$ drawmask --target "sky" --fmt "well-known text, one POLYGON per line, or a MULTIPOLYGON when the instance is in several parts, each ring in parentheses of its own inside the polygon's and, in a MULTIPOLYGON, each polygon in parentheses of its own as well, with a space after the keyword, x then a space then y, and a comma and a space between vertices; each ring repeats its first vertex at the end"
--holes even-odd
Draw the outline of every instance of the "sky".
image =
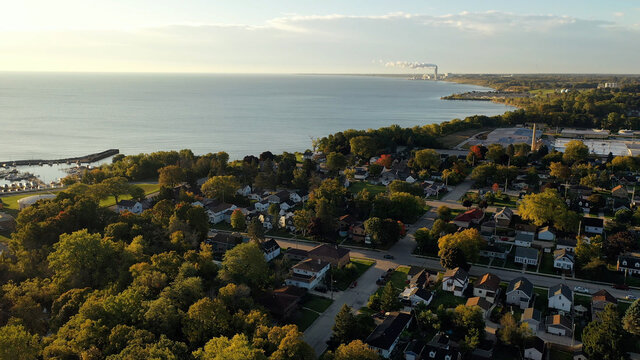
POLYGON ((419 63, 437 64, 441 73, 640 73, 640 0, 564 0, 510 1, 346 0, 89 0, 0 0, 0 71, 182 72, 205 73, 426 73, 427 69, 411 69, 406 64, 419 63))

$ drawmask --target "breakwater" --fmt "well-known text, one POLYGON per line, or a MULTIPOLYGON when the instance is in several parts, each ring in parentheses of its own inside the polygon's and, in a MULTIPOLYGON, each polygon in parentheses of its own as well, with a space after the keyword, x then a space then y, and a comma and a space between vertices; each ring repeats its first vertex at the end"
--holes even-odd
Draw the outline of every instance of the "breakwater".
POLYGON ((119 154, 119 149, 109 149, 101 152, 78 157, 74 157, 62 159, 48 160, 37 159, 27 160, 8 161, 0 162, 0 167, 17 166, 25 166, 44 165, 80 163, 91 163, 96 162, 109 157, 119 154))

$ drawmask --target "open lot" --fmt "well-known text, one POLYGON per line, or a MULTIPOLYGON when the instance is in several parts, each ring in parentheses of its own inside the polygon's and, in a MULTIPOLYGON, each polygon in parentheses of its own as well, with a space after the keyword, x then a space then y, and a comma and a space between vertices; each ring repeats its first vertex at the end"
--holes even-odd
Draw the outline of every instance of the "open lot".
POLYGON ((371 184, 367 182, 362 181, 352 182, 348 190, 354 194, 356 194, 365 189, 370 193, 374 195, 381 193, 383 193, 387 191, 386 187, 382 185, 377 185, 371 184))

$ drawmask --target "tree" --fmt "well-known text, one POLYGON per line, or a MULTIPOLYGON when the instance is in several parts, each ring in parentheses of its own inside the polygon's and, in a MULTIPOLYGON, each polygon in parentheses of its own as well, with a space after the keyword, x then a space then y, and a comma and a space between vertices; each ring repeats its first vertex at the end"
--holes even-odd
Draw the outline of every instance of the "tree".
POLYGON ((438 241, 439 253, 440 258, 445 255, 446 249, 455 247, 460 249, 464 255, 467 261, 475 262, 478 258, 480 249, 486 244, 477 229, 467 229, 454 234, 448 234, 441 237, 438 241))
POLYGON ((399 292, 395 288, 391 282, 387 282, 387 283, 383 289, 382 293, 380 297, 380 307, 381 311, 386 312, 399 310, 401 306, 400 302, 398 298, 399 292))
POLYGON ((488 150, 485 157, 495 163, 501 163, 506 155, 506 154, 505 150, 503 146, 498 144, 492 144, 488 146, 488 150))
POLYGON ((628 332, 636 336, 640 336, 640 300, 635 300, 630 306, 627 310, 622 320, 623 328, 628 332))
POLYGON ((583 331, 582 338, 583 344, 583 348, 588 357, 592 359, 613 360, 623 359, 625 354, 622 344, 624 333, 618 313, 614 305, 607 304, 604 311, 599 314, 599 321, 593 321, 588 324, 583 331))
POLYGON ((333 153, 329 153, 326 157, 326 165, 328 170, 334 172, 336 172, 345 168, 347 164, 347 161, 344 155, 341 153, 331 152, 333 153))
POLYGON ((213 338, 207 342, 205 346, 199 349, 193 353, 194 357, 199 360, 266 360, 267 358, 261 349, 254 348, 250 343, 245 334, 237 334, 230 339, 225 336, 213 338))
POLYGON ((114 259, 118 259, 118 252, 114 243, 108 239, 104 239, 98 234, 91 234, 85 229, 69 234, 60 235, 60 241, 54 245, 55 251, 48 256, 49 267, 54 271, 54 278, 58 283, 71 288, 80 288, 87 286, 96 288, 107 283, 116 277, 118 269, 114 265, 114 259))
POLYGON ((420 169, 429 169, 436 170, 439 168, 441 160, 440 161, 440 156, 435 150, 431 149, 425 149, 416 151, 414 159, 414 164, 420 169))
POLYGON ((439 218, 445 221, 449 221, 452 219, 452 215, 451 210, 449 207, 443 205, 443 206, 438 207, 437 211, 438 217, 439 218))
POLYGON ((129 189, 129 193, 133 199, 140 202, 145 200, 146 195, 144 189, 140 187, 135 185, 131 185, 129 189))
POLYGON ((234 230, 244 230, 246 227, 246 220, 245 216, 241 210, 239 209, 235 209, 232 214, 231 217, 231 225, 234 230))
POLYGON ((284 336, 280 341, 276 350, 270 355, 269 360, 315 360, 316 358, 314 349, 303 340, 303 334, 295 326, 288 328, 284 336))
POLYGON ((258 218, 259 217, 254 217, 249 223, 247 231, 248 233, 249 238, 255 241, 260 241, 264 240, 265 236, 264 231, 264 227, 263 225, 258 218))
POLYGON ((347 344, 343 344, 338 347, 335 352, 333 356, 333 360, 378 360, 379 358, 378 354, 368 346, 360 340, 356 340, 347 344))
POLYGON ((246 284, 253 288, 259 288, 265 284, 270 273, 268 265, 264 257, 264 254, 257 243, 253 242, 238 245, 232 249, 227 251, 224 256, 219 273, 219 277, 224 281, 231 282, 238 284, 246 284))
POLYGON ((604 252, 610 262, 616 259, 618 255, 624 252, 636 250, 638 246, 638 241, 635 236, 631 233, 627 231, 623 231, 607 237, 606 243, 604 247, 604 252))
POLYGON ((112 177, 106 179, 100 183, 100 187, 103 192, 114 197, 116 203, 120 202, 119 201, 119 196, 129 193, 130 187, 126 178, 122 177, 112 177))
POLYGON ((568 166, 567 166, 560 162, 552 162, 549 167, 550 169, 550 175, 561 180, 566 181, 570 178, 571 174, 571 171, 568 166))
POLYGON ((312 210, 303 209, 294 211, 293 220, 294 225, 298 231, 302 231, 303 236, 306 236, 307 231, 311 222, 314 217, 314 214, 312 210))
POLYGON ((158 172, 159 176, 158 181, 161 186, 166 186, 172 188, 184 181, 184 170, 180 167, 176 165, 169 165, 159 169, 158 172))
POLYGON ((565 150, 562 157, 563 161, 569 164, 572 164, 576 162, 581 162, 587 159, 589 153, 589 149, 582 141, 576 140, 570 140, 565 146, 565 150))
POLYGON ((459 267, 467 271, 468 271, 470 267, 466 260, 464 252, 458 247, 447 247, 442 251, 442 255, 440 255, 440 262, 442 266, 446 269, 453 269, 459 267))
POLYGON ((25 360, 36 359, 40 353, 41 347, 39 336, 35 334, 31 334, 20 324, 15 324, 10 323, 0 328, 0 360, 25 360))
POLYGON ((374 138, 367 136, 355 136, 349 141, 351 153, 352 153, 364 159, 368 159, 374 155, 377 149, 374 138))
POLYGON ((432 254, 436 253, 438 249, 437 246, 437 241, 435 241, 429 229, 425 228, 419 228, 414 234, 414 238, 417 244, 417 249, 420 254, 432 254))
POLYGON ((184 325, 183 331, 191 344, 197 345, 204 344, 207 340, 228 332, 231 316, 221 301, 217 300, 212 300, 208 298, 202 298, 190 306, 186 316, 183 321, 184 325))
POLYGON ((502 342, 509 345, 518 346, 523 346, 526 339, 530 338, 533 334, 530 328, 527 323, 518 324, 514 317, 511 313, 507 313, 500 319, 500 324, 499 337, 502 342))
POLYGON ((544 224, 553 222, 556 228, 566 231, 574 229, 577 225, 577 215, 575 212, 568 210, 566 203, 560 197, 555 189, 546 189, 541 193, 525 195, 518 206, 518 211, 522 219, 532 221, 535 225, 540 226, 544 224))
POLYGON ((334 323, 332 336, 330 342, 335 345, 348 343, 351 341, 356 339, 358 333, 356 317, 353 313, 353 309, 347 305, 344 304, 335 318, 335 323, 334 323))
POLYGON ((225 198, 229 198, 233 197, 240 188, 240 184, 232 174, 227 176, 214 176, 210 178, 202 185, 201 190, 206 197, 213 198, 220 198, 221 201, 224 202, 225 198))

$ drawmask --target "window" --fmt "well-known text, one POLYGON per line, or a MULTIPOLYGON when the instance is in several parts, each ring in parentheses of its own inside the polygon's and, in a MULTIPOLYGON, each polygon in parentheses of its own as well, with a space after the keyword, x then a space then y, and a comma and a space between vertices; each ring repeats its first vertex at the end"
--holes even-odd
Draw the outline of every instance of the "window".
POLYGON ((627 261, 625 260, 623 260, 622 264, 623 266, 627 266, 627 261))

